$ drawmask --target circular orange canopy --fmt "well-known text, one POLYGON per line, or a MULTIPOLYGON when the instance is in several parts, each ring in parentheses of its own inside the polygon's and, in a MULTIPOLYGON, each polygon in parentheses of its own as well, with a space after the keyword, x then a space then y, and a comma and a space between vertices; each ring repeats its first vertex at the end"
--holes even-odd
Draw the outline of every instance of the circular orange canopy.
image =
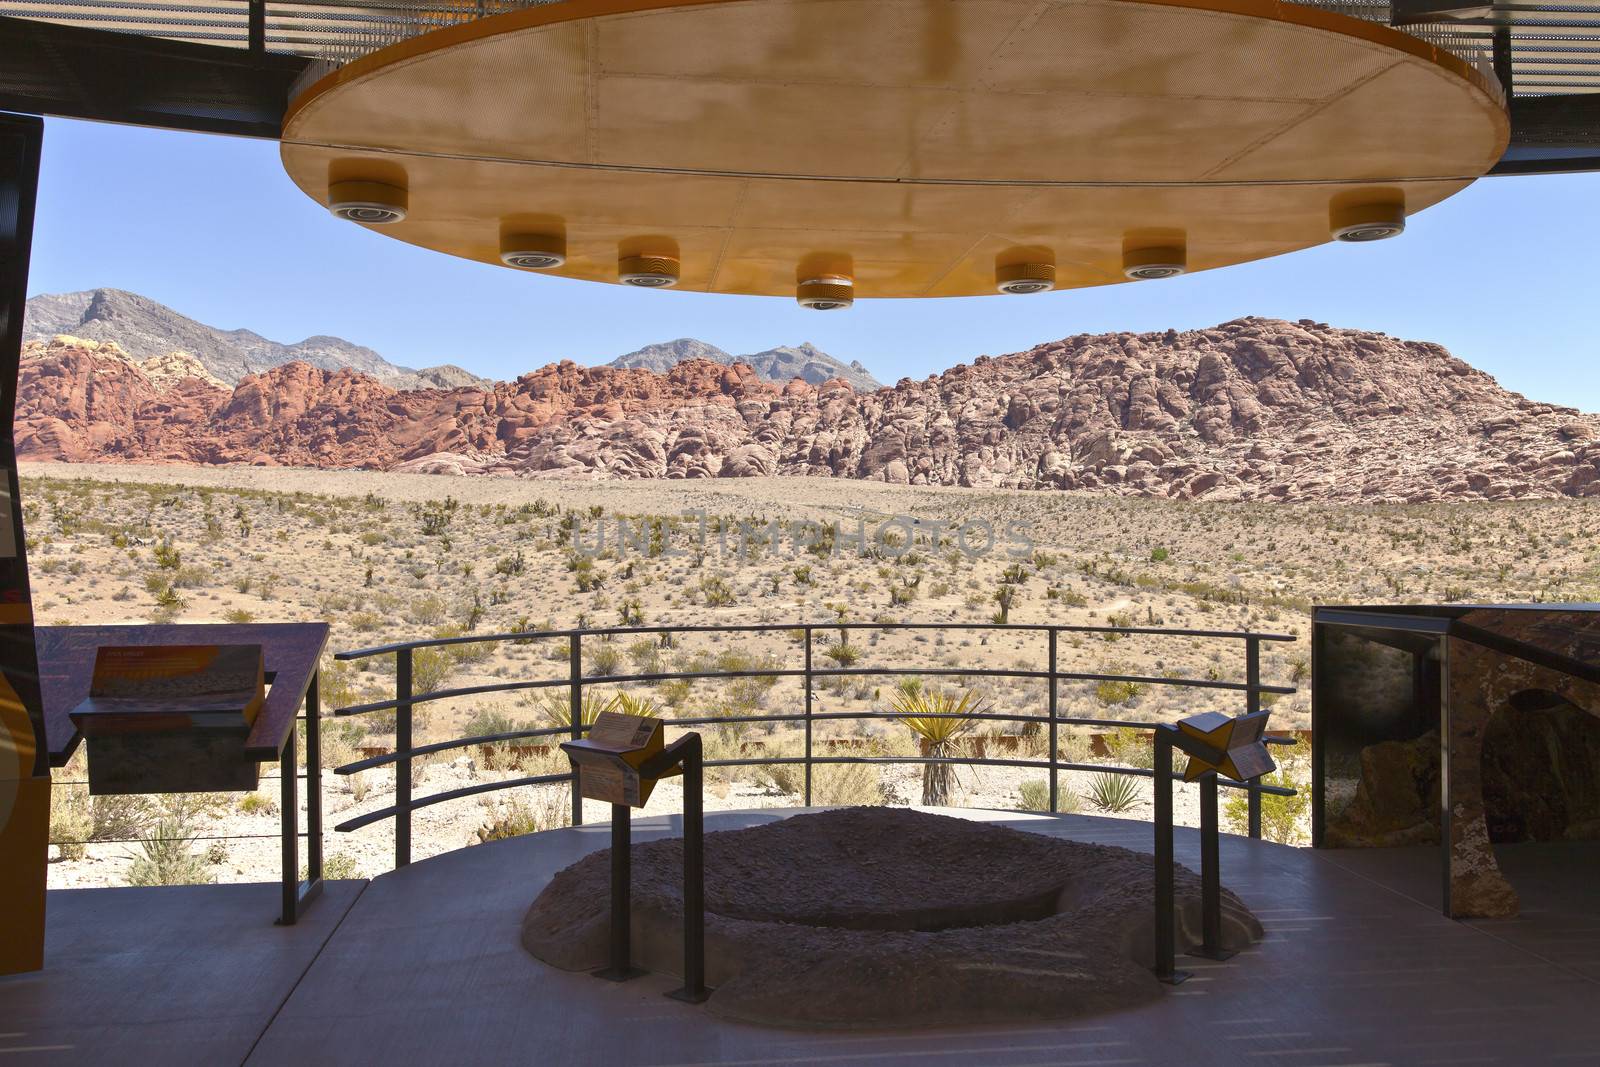
POLYGON ((1271 0, 563 0, 442 30, 374 52, 314 84, 292 103, 281 146, 285 168, 306 194, 326 204, 330 181, 380 181, 409 189, 409 216, 382 231, 420 246, 498 264, 502 232, 565 234, 567 261, 552 274, 616 282, 619 255, 678 255, 683 289, 792 296, 797 280, 827 272, 852 275, 863 298, 993 294, 997 263, 1054 262, 1059 288, 1121 282, 1124 248, 1185 246, 1191 271, 1261 258, 1329 241, 1329 204, 1368 196, 1401 197, 1411 213, 1458 191, 1500 159, 1510 128, 1499 87, 1457 58, 1384 26, 1271 0))

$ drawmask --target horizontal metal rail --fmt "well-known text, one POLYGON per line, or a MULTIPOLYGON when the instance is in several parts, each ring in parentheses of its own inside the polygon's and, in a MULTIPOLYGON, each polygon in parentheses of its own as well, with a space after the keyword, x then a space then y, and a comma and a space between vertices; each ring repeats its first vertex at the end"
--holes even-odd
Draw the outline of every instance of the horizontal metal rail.
MULTIPOLYGON (((585 688, 679 680, 800 679, 806 690, 802 713, 662 717, 664 724, 678 728, 788 722, 804 726, 804 755, 707 760, 707 767, 756 767, 789 764, 805 767, 804 803, 811 805, 814 767, 856 764, 1033 768, 1048 773, 1050 810, 1059 810, 1059 773, 1079 770, 1152 778, 1148 768, 1070 762, 1060 758, 1059 726, 1149 730, 1151 723, 1058 714, 1058 692, 1062 683, 1085 682, 1201 689, 1244 694, 1247 711, 1260 710, 1262 694, 1287 695, 1295 688, 1261 683, 1260 647, 1263 642, 1290 642, 1293 635, 1239 631, 1024 623, 792 622, 787 623, 667 625, 533 631, 420 639, 336 653, 335 659, 346 662, 391 655, 395 657, 395 696, 334 710, 344 717, 394 710, 395 750, 357 760, 335 769, 346 775, 389 765, 395 768, 395 803, 344 821, 335 829, 348 832, 388 819, 395 820, 395 866, 410 863, 411 812, 436 804, 523 786, 569 783, 573 824, 583 823, 578 778, 570 771, 485 782, 414 798, 410 776, 413 759, 469 747, 581 738, 589 726, 583 721, 585 688), (817 632, 839 635, 839 647, 861 648, 846 644, 848 632, 865 630, 1004 631, 1045 636, 1049 646, 1046 666, 1003 668, 816 666, 814 656, 817 632), (900 755, 818 755, 812 730, 817 722, 848 720, 903 720, 910 719, 966 719, 1047 727, 1047 756, 1040 758, 994 758, 948 754, 900 755), (1047 682, 1047 707, 1042 713, 1000 712, 989 709, 909 715, 894 711, 816 711, 813 699, 817 683, 828 678, 923 676, 1009 679, 1047 682), (582 648, 586 639, 609 643, 620 637, 700 634, 793 634, 803 650, 804 666, 668 671, 628 674, 584 673, 582 648), (1245 681, 1061 670, 1058 639, 1062 633, 1243 641, 1246 650, 1245 681), (418 705, 457 698, 560 687, 567 688, 566 723, 451 739, 418 746, 412 745, 413 712, 418 705), (416 651, 488 643, 526 643, 566 640, 567 675, 416 692, 413 685, 416 651)), ((1248 781, 1218 780, 1224 785, 1247 792, 1250 836, 1259 837, 1261 795, 1292 796, 1295 790, 1248 781)))
POLYGON ((1245 631, 1057 624, 1046 623, 940 622, 849 622, 816 621, 808 623, 707 624, 668 625, 523 631, 480 635, 472 634, 440 638, 428 638, 339 652, 334 655, 335 660, 347 661, 394 653, 407 649, 487 642, 525 641, 554 638, 578 638, 639 635, 644 634, 745 633, 798 631, 881 630, 973 630, 1108 634, 1217 639, 1251 639, 1276 642, 1295 642, 1297 638, 1290 634, 1245 631))

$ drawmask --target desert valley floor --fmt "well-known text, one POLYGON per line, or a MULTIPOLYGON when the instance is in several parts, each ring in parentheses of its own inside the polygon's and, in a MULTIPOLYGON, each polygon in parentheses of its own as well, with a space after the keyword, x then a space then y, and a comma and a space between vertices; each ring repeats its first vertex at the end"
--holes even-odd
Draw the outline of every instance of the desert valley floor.
MULTIPOLYGON (((36 616, 41 625, 151 621, 330 621, 333 651, 440 634, 526 632, 570 627, 751 622, 989 622, 1003 609, 1010 622, 1267 630, 1300 638, 1264 650, 1264 681, 1303 687, 1309 670, 1308 609, 1318 603, 1552 600, 1600 601, 1600 500, 1357 505, 1168 501, 1056 492, 923 488, 824 478, 605 482, 304 470, 24 462, 21 473, 36 616)), ((276 876, 276 781, 265 779, 255 795, 92 801, 77 783, 56 789, 51 886, 122 884, 158 863, 177 863, 196 880, 267 880, 276 876), (180 837, 177 857, 152 839, 180 837)), ((1045 650, 1042 634, 862 629, 818 647, 819 665, 1039 668, 1045 650)), ((653 638, 584 643, 585 672, 592 677, 685 669, 774 670, 798 666, 799 646, 787 630, 760 636, 685 635, 666 648, 653 638)), ((1240 643, 1108 635, 1063 635, 1062 668, 1104 673, 1243 680, 1240 643)), ((564 788, 538 787, 439 804, 416 815, 417 856, 568 821, 564 788)), ((419 689, 565 674, 565 641, 532 638, 418 658, 419 689)), ((1061 713, 1150 722, 1243 704, 1234 694, 1132 683, 1062 683, 1061 713)), ((794 678, 724 680, 634 686, 670 715, 798 714, 804 695, 794 678)), ((534 692, 436 702, 418 715, 418 742, 551 724, 553 709, 534 692)), ((555 772, 565 758, 538 745, 417 762, 418 796, 492 778, 555 772)), ((851 765, 817 769, 817 803, 918 803, 922 770, 851 765)), ((797 771, 776 765, 712 773, 708 807, 798 805, 797 771)), ((1040 773, 985 767, 958 774, 958 804, 1003 808, 1037 806, 1040 773)), ((393 773, 323 774, 328 824, 393 802, 393 773)), ((797 727, 731 724, 703 729, 712 758, 795 753, 797 727)), ((928 683, 970 692, 994 711, 1036 715, 1044 705, 1043 682, 951 675, 928 683)), ((361 670, 324 663, 324 710, 392 694, 392 657, 380 657, 361 670)), ((877 754, 913 754, 915 737, 897 722, 836 720, 818 728, 818 740, 877 754)), ((376 874, 390 865, 387 823, 328 838, 335 876, 376 874)), ((1148 747, 1134 731, 1062 731, 1062 758, 1080 762, 1147 762, 1148 747)), ((376 714, 328 722, 325 768, 392 744, 393 719, 376 714)), ((818 685, 818 711, 885 710, 897 680, 863 675, 818 685)), ((1107 812, 1100 775, 1062 774, 1063 806, 1107 812)), ((1045 754, 1037 731, 999 741, 994 724, 960 742, 1045 754)), ((1305 692, 1272 703, 1274 728, 1309 727, 1305 692)), ((1291 801, 1268 832, 1290 842, 1304 840, 1306 809, 1291 801)), ((649 813, 674 810, 681 796, 669 780, 657 792, 649 813)), ((1288 752, 1286 781, 1309 781, 1303 754, 1288 752)), ((1137 781, 1125 814, 1148 814, 1146 783, 1137 781)), ((1195 798, 1182 790, 1179 814, 1192 822, 1195 798)))

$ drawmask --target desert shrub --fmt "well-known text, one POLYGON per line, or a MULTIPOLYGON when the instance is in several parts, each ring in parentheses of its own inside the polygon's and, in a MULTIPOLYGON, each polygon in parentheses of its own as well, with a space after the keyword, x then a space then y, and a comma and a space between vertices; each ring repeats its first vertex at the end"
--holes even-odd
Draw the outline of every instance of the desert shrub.
POLYGON ((518 754, 514 765, 520 775, 530 777, 566 775, 571 771, 570 759, 557 747, 553 745, 542 751, 531 751, 518 754))
POLYGON ((409 777, 413 790, 419 788, 424 780, 427 768, 434 760, 434 754, 413 755, 409 762, 409 777))
MULTIPOLYGON (((1044 780, 1033 780, 1022 783, 1019 792, 1019 800, 1016 810, 1050 812, 1048 782, 1044 780)), ((1080 799, 1077 794, 1065 789, 1059 789, 1055 812, 1069 814, 1079 811, 1080 799)))
POLYGON ((371 611, 361 611, 350 614, 345 621, 355 631, 361 633, 369 633, 374 632, 382 628, 385 621, 381 615, 371 611))
POLYGON ((129 840, 143 835, 152 817, 152 807, 148 797, 136 795, 108 795, 93 798, 91 839, 98 841, 129 840))
MULTIPOLYGON (((767 694, 779 681, 778 675, 755 675, 728 679, 723 683, 728 704, 733 708, 747 714, 762 704, 767 694)), ((771 658, 733 650, 727 650, 718 654, 715 659, 716 670, 731 672, 742 672, 765 669, 779 669, 779 664, 771 658)))
POLYGON ((241 813, 249 815, 271 815, 277 813, 277 805, 269 798, 258 792, 249 792, 238 803, 238 809, 241 813))
POLYGON ((1131 776, 1108 771, 1094 775, 1089 784, 1089 791, 1082 796, 1099 811, 1115 814, 1129 810, 1139 802, 1138 789, 1131 776))
POLYGON ((514 795, 504 802, 485 800, 486 822, 476 832, 479 843, 505 839, 568 825, 570 821, 570 798, 566 789, 536 787, 528 791, 532 794, 526 799, 521 795, 514 795))
POLYGON ((462 730, 462 737, 482 736, 514 732, 523 728, 523 724, 497 708, 480 708, 469 717, 462 730))
POLYGON ((1017 805, 1018 810, 1029 811, 1049 811, 1049 786, 1047 781, 1041 779, 1022 782, 1019 791, 1019 801, 1017 805))
POLYGON ((93 822, 91 802, 85 786, 53 785, 50 795, 49 841, 57 846, 60 857, 63 861, 81 860, 86 852, 85 843, 92 838, 93 822))
MULTIPOLYGON (((1296 789, 1296 795, 1288 797, 1266 794, 1261 796, 1261 832, 1264 839, 1282 844, 1301 844, 1307 839, 1300 825, 1310 807, 1311 795, 1306 783, 1293 777, 1286 767, 1261 778, 1263 784, 1296 789)), ((1223 805, 1223 815, 1230 830, 1235 833, 1244 834, 1248 832, 1248 796, 1243 790, 1230 790, 1230 795, 1223 805)))
POLYGON ((412 650, 412 691, 415 696, 444 690, 456 667, 456 660, 450 647, 420 647, 412 650))
MULTIPOLYGON (((495 649, 492 642, 469 642, 444 647, 443 651, 447 652, 456 664, 469 664, 480 663, 493 657, 495 649)), ((435 630, 433 636, 442 639, 450 639, 465 636, 469 629, 448 624, 435 630)))
POLYGON ((671 679, 660 683, 658 690, 663 701, 668 705, 675 708, 680 706, 688 699, 692 686, 691 680, 686 679, 671 679))
POLYGON ((319 702, 323 708, 328 709, 352 706, 363 702, 364 694, 357 686, 358 668, 352 662, 335 660, 330 657, 324 657, 320 664, 318 674, 318 688, 319 702))
POLYGON ((707 607, 725 607, 735 605, 735 595, 731 585, 725 576, 718 574, 703 575, 698 586, 707 607))
POLYGON ((202 589, 207 587, 214 576, 213 569, 200 565, 182 565, 174 571, 172 577, 172 585, 176 587, 202 589))
POLYGON ((1106 680, 1097 683, 1095 689, 1096 698, 1105 708, 1128 704, 1146 692, 1149 687, 1144 683, 1114 680, 1106 680))
MULTIPOLYGON (((346 852, 335 852, 323 856, 323 877, 328 880, 342 880, 357 879, 361 877, 355 857, 346 852)), ((309 871, 303 869, 302 880, 309 878, 309 871)))
POLYGON ((1133 727, 1114 727, 1104 738, 1105 745, 1112 759, 1120 765, 1148 769, 1154 767, 1154 750, 1153 743, 1148 743, 1143 732, 1133 727))
POLYGON ((633 663, 636 673, 645 674, 662 673, 664 669, 657 640, 650 638, 643 638, 628 645, 627 654, 633 663))
POLYGON ((1090 762, 1092 755, 1092 741, 1088 735, 1070 730, 1063 730, 1058 733, 1059 759, 1063 762, 1082 765, 1090 762))
POLYGON ((877 765, 862 763, 820 764, 813 768, 812 804, 819 806, 875 806, 885 802, 877 765))
POLYGON ((426 594, 412 600, 406 609, 406 617, 412 623, 422 625, 436 625, 445 618, 446 606, 442 599, 432 594, 426 594))
MULTIPOLYGON (((792 795, 803 795, 805 782, 805 769, 802 763, 769 763, 759 765, 755 768, 757 779, 780 793, 792 795)), ((797 758, 803 755, 803 743, 799 739, 791 738, 781 741, 769 740, 763 751, 764 755, 774 758, 797 758)))
POLYGON ((131 886, 181 885, 207 883, 214 880, 205 857, 192 849, 196 836, 189 820, 180 814, 169 812, 156 821, 149 835, 139 841, 140 851, 134 855, 125 875, 125 882, 131 886))
POLYGON ((589 663, 586 674, 592 677, 609 677, 620 673, 624 653, 615 642, 601 642, 593 646, 588 654, 589 663))
POLYGON ((253 622, 255 618, 254 613, 248 610, 240 608, 234 608, 224 612, 224 618, 226 622, 236 624, 247 624, 253 622))

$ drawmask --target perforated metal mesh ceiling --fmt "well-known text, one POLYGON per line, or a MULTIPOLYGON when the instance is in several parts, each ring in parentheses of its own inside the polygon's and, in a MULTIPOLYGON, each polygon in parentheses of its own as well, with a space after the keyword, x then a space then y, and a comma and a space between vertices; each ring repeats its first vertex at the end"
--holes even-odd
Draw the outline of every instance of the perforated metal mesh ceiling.
MULTIPOLYGON (((1404 28, 1411 33, 1486 67, 1494 67, 1499 33, 1502 65, 1509 64, 1513 90, 1517 96, 1600 92, 1600 3, 1575 0, 1543 0, 1473 4, 1472 0, 1310 0, 1305 4, 1404 28)), ((394 42, 446 26, 509 10, 560 0, 462 0, 439 2, 408 0, 316 0, 312 2, 271 2, 264 4, 265 50, 342 63, 394 42)), ((245 48, 249 45, 250 0, 0 0, 0 15, 184 41, 245 48)))
MULTIPOLYGON (((265 50, 343 63, 400 40, 459 23, 552 0, 472 0, 468 2, 444 2, 316 0, 312 2, 272 2, 264 4, 265 50)), ((243 0, 0 0, 0 15, 204 44, 245 48, 249 45, 250 1, 243 0)))

